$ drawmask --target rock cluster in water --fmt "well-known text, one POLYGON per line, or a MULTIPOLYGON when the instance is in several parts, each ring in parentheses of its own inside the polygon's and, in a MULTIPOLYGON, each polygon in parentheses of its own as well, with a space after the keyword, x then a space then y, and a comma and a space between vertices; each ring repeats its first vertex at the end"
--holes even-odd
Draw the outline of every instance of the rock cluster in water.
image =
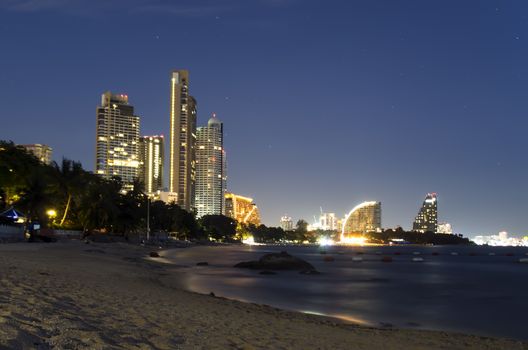
POLYGON ((233 266, 239 268, 246 268, 260 270, 296 270, 306 274, 317 274, 317 272, 313 265, 299 258, 293 256, 284 251, 277 253, 270 253, 263 256, 257 261, 253 261, 241 262, 233 266))

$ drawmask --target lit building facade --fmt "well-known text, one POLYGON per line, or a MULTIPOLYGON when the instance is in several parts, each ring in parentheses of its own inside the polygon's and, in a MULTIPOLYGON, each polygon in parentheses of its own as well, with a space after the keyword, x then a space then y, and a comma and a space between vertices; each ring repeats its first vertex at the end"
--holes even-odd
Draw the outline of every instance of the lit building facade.
POLYGON ((160 191, 160 192, 155 194, 154 197, 154 199, 163 201, 164 202, 167 204, 172 204, 177 203, 177 194, 172 192, 164 191, 160 191))
POLYGON ((320 215, 319 222, 319 228, 322 230, 337 230, 337 224, 338 220, 335 214, 336 213, 323 213, 320 215))
POLYGON ((438 223, 438 226, 437 233, 446 234, 453 234, 453 232, 451 224, 446 222, 441 222, 443 223, 438 223))
POLYGON ((46 145, 40 144, 26 144, 24 145, 19 145, 22 147, 39 159, 42 163, 47 164, 51 164, 52 158, 52 148, 46 145))
POLYGON ((169 192, 177 193, 177 204, 189 212, 195 208, 195 165, 196 121, 196 101, 193 97, 189 95, 189 74, 187 70, 175 70, 171 74, 170 110, 169 171, 169 192))
POLYGON ((338 232, 342 232, 343 230, 343 224, 345 220, 345 218, 341 218, 343 219, 338 219, 336 225, 336 229, 338 232))
POLYGON ((226 170, 225 151, 223 147, 223 123, 214 115, 208 120, 208 126, 197 128, 196 157, 196 196, 195 200, 197 215, 199 217, 206 215, 225 215, 226 170))
POLYGON ((438 232, 437 209, 437 193, 428 193, 413 223, 413 231, 425 233, 426 232, 432 232, 434 233, 438 232))
POLYGON ((138 176, 139 160, 139 147, 140 117, 134 114, 134 108, 128 102, 128 96, 123 94, 115 95, 109 91, 102 94, 101 106, 97 107, 96 114, 96 174, 108 179, 114 176, 120 177, 123 182, 125 188, 129 187, 138 176))
POLYGON ((368 201, 360 204, 353 208, 344 219, 342 231, 342 238, 346 237, 347 234, 351 234, 375 232, 381 231, 381 202, 373 201, 368 201))
POLYGON ((164 153, 164 136, 141 136, 139 140, 139 158, 140 164, 138 174, 139 180, 143 183, 145 192, 149 194, 153 194, 157 191, 161 191, 163 187, 163 175, 164 153))
POLYGON ((285 231, 289 231, 293 230, 293 221, 291 217, 287 216, 282 216, 280 220, 280 227, 285 231))
POLYGON ((251 198, 238 195, 231 193, 225 193, 225 204, 226 206, 225 215, 230 217, 236 220, 240 223, 251 224, 258 226, 261 223, 260 218, 260 214, 258 208, 251 198))

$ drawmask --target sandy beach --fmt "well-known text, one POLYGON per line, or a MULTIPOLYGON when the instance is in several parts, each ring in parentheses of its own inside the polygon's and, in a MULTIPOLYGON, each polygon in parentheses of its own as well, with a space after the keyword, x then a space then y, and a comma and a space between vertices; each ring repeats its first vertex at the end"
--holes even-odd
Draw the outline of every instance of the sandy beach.
POLYGON ((213 296, 196 294, 179 289, 178 273, 169 273, 165 265, 147 256, 152 249, 120 243, 96 243, 86 244, 76 241, 50 244, 36 244, 21 243, 0 245, 0 349, 319 349, 528 349, 528 344, 517 341, 443 332, 368 328, 317 316, 280 310, 267 306, 243 303, 213 296))

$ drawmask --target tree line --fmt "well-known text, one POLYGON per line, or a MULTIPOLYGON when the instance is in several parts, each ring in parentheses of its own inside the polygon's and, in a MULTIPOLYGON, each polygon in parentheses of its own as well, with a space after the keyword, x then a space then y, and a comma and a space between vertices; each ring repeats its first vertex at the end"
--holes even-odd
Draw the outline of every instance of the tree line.
POLYGON ((150 232, 166 232, 180 240, 212 240, 226 242, 240 241, 252 235, 257 242, 268 243, 283 241, 286 237, 299 242, 306 241, 306 224, 299 234, 285 233, 281 228, 240 224, 233 219, 223 215, 207 215, 197 219, 195 213, 186 211, 176 204, 159 201, 150 201, 143 191, 143 187, 139 180, 134 181, 132 189, 126 192, 122 191, 123 183, 119 177, 106 179, 83 169, 81 163, 64 158, 60 163, 44 164, 25 148, 6 141, 0 141, 0 212, 12 207, 20 211, 25 215, 28 222, 39 223, 42 228, 57 228, 71 230, 81 230, 86 233, 99 232, 125 236, 145 235, 148 215, 150 232), (55 215, 49 216, 51 209, 55 215))
MULTIPOLYGON (((12 206, 24 213, 29 222, 38 222, 42 227, 109 233, 126 236, 144 234, 147 226, 147 212, 151 232, 168 232, 177 239, 188 240, 212 240, 226 242, 242 241, 251 237, 258 243, 315 243, 322 237, 339 242, 339 233, 335 231, 308 231, 308 223, 302 219, 298 221, 295 229, 286 231, 279 227, 268 227, 264 225, 245 224, 223 215, 208 215, 197 219, 194 213, 186 211, 174 203, 166 203, 162 201, 150 201, 144 192, 142 184, 137 180, 132 184, 132 189, 126 192, 122 192, 123 184, 118 176, 108 180, 83 169, 81 163, 64 158, 61 163, 44 164, 24 148, 7 141, 0 141, 0 212, 12 206), (55 215, 49 216, 49 210, 53 210, 55 215)), ((424 244, 466 244, 470 242, 466 239, 455 235, 442 235, 431 233, 406 232, 400 228, 363 235, 370 241, 376 243, 388 243, 393 239, 402 239, 409 243, 424 244)))
POLYGON ((129 192, 122 192, 123 183, 119 177, 106 179, 83 169, 81 163, 64 158, 61 163, 44 164, 24 148, 7 141, 0 141, 0 207, 1 211, 13 207, 22 212, 29 222, 37 222, 44 228, 57 228, 90 232, 96 231, 128 236, 146 232, 147 220, 147 212, 149 212, 149 224, 151 231, 173 232, 180 239, 206 239, 210 237, 221 239, 235 235, 236 223, 233 219, 223 216, 207 216, 197 220, 194 214, 186 211, 174 203, 167 204, 162 201, 150 201, 143 191, 143 186, 138 180, 134 181, 132 188, 129 192))

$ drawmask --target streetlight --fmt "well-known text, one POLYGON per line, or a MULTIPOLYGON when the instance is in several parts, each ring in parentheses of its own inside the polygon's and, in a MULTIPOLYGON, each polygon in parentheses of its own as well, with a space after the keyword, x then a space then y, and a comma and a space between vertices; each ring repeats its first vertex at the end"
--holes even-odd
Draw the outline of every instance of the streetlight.
POLYGON ((57 213, 54 209, 50 209, 46 211, 46 213, 48 217, 51 221, 52 225, 54 222, 54 220, 57 215, 57 213))

